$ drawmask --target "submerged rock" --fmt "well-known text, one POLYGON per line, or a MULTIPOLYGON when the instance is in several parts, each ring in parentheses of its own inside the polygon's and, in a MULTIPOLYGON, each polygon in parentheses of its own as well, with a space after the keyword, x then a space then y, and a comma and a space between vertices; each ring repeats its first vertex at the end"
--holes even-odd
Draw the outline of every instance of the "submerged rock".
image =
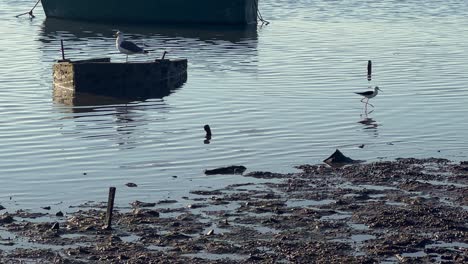
POLYGON ((145 210, 138 208, 137 208, 132 211, 135 216, 140 217, 159 217, 160 215, 158 211, 154 210, 145 210))
POLYGON ((207 175, 224 174, 238 174, 242 175, 245 171, 247 168, 243 166, 230 166, 226 167, 222 167, 214 169, 208 169, 203 172, 207 175))
POLYGON ((344 155, 340 150, 336 149, 336 150, 333 154, 323 161, 324 162, 331 166, 336 166, 338 167, 343 166, 347 164, 351 164, 363 162, 363 161, 358 160, 354 160, 344 155))
POLYGON ((153 207, 157 204, 156 203, 146 202, 144 202, 136 200, 137 201, 132 202, 131 205, 133 207, 153 207))
POLYGON ((9 224, 15 221, 13 217, 9 215, 2 215, 4 216, 0 216, 0 224, 9 224))

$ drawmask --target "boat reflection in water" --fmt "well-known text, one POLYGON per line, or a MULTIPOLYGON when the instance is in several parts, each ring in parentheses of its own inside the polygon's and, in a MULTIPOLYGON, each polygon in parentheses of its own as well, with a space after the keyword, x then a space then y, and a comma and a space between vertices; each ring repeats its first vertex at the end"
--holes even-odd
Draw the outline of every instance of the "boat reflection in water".
POLYGON ((47 38, 53 39, 57 37, 75 37, 75 40, 90 38, 110 38, 114 39, 117 30, 135 35, 146 36, 159 36, 167 40, 178 38, 183 38, 209 42, 218 41, 216 40, 227 41, 233 43, 238 43, 250 40, 257 40, 258 35, 256 26, 250 27, 228 26, 204 25, 143 25, 121 24, 113 24, 85 22, 52 18, 46 18, 43 23, 41 33, 44 38, 43 41, 47 41, 47 38))

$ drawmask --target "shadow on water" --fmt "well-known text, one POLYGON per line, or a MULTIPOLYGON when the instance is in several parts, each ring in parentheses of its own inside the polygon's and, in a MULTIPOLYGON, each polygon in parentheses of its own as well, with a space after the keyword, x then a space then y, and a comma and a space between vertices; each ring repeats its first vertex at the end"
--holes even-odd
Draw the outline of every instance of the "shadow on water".
MULTIPOLYGON (((149 124, 148 111, 152 113, 157 113, 156 117, 151 118, 152 122, 159 122, 165 119, 165 115, 171 110, 162 98, 155 98, 142 101, 134 101, 104 96, 88 94, 78 94, 71 98, 54 97, 54 102, 57 110, 65 114, 64 119, 73 119, 74 128, 66 130, 62 133, 68 133, 79 134, 81 138, 93 140, 98 139, 107 139, 112 141, 120 149, 131 149, 138 145, 145 130, 143 128, 149 124)), ((62 126, 66 128, 65 122, 62 126)))
POLYGON ((137 35, 148 36, 161 36, 167 38, 183 38, 196 39, 201 41, 210 42, 219 40, 234 43, 238 43, 250 40, 258 40, 257 26, 249 27, 223 26, 205 25, 142 25, 120 24, 106 24, 47 18, 43 23, 41 31, 42 36, 47 38, 40 40, 45 42, 52 41, 55 37, 66 36, 80 38, 90 38, 94 37, 113 38, 116 30, 126 32, 137 35))
POLYGON ((70 106, 73 113, 83 113, 90 112, 94 111, 94 109, 105 106, 111 106, 129 104, 134 100, 128 99, 117 98, 106 96, 97 95, 82 93, 71 96, 64 94, 57 90, 53 90, 53 99, 54 103, 66 106, 70 106))
MULTIPOLYGON (((60 92, 60 90, 54 89, 53 92, 53 101, 59 106, 67 106, 66 110, 75 113, 87 113, 99 111, 105 108, 113 108, 117 109, 121 107, 127 109, 129 105, 132 105, 138 103, 143 107, 147 106, 153 102, 156 102, 159 107, 163 101, 163 97, 170 95, 174 90, 168 91, 167 94, 161 95, 157 97, 153 97, 143 101, 129 98, 128 99, 122 98, 118 98, 107 96, 98 95, 83 93, 77 93, 73 95, 65 94, 60 92)), ((73 117, 81 117, 77 115, 73 117)))

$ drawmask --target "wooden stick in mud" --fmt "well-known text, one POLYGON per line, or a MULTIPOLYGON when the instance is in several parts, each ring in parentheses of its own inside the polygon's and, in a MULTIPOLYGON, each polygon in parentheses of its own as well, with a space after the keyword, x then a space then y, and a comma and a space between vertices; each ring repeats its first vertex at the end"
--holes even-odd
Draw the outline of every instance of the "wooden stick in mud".
POLYGON ((104 228, 109 230, 111 229, 112 215, 113 208, 114 204, 115 193, 116 191, 116 187, 110 187, 109 190, 109 194, 107 207, 106 220, 106 224, 104 227, 104 228))

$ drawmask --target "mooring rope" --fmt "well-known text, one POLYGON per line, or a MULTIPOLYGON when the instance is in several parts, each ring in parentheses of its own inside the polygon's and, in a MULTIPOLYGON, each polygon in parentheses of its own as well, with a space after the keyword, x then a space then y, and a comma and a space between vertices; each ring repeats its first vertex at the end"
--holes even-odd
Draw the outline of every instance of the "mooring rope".
POLYGON ((268 25, 270 22, 264 19, 261 14, 260 11, 259 7, 258 9, 258 0, 255 0, 254 5, 256 5, 257 7, 257 17, 262 23, 262 25, 268 25))
POLYGON ((14 16, 17 17, 17 18, 24 15, 29 14, 30 18, 35 18, 34 14, 33 16, 33 11, 37 6, 41 0, 38 0, 34 6, 30 11, 14 16))

